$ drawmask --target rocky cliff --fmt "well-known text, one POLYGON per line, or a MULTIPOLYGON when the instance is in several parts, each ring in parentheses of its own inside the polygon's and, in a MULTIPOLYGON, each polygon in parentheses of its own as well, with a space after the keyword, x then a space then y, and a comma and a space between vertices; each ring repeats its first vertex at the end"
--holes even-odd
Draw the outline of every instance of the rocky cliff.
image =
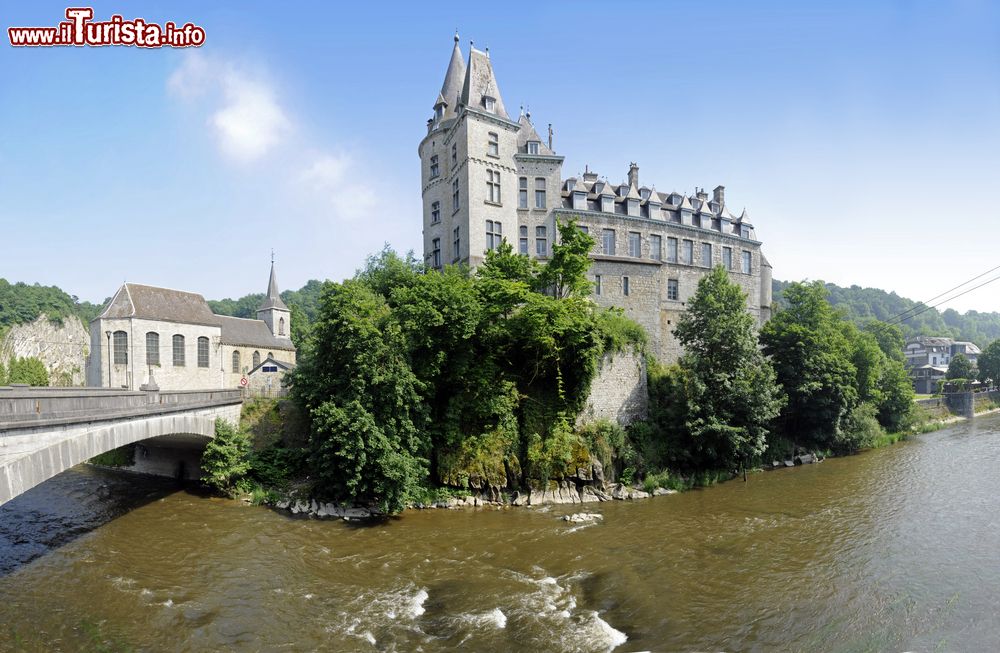
POLYGON ((66 317, 61 324, 52 322, 43 314, 32 322, 11 327, 0 344, 0 362, 6 363, 13 357, 36 357, 42 360, 48 370, 51 385, 65 386, 84 385, 86 359, 89 353, 89 334, 79 318, 74 316, 66 317))

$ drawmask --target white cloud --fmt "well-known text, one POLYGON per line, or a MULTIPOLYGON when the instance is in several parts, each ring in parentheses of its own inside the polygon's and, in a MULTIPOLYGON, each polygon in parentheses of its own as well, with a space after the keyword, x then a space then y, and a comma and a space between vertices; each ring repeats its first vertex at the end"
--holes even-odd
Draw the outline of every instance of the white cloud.
POLYGON ((258 160, 274 149, 291 130, 291 122, 277 100, 273 89, 262 80, 263 75, 253 75, 225 63, 209 59, 199 53, 190 53, 182 64, 168 79, 168 88, 174 95, 189 100, 206 96, 216 107, 208 122, 213 127, 222 151, 234 160, 245 163, 258 160))
POLYGON ((301 170, 296 179, 300 187, 307 195, 306 199, 320 208, 328 210, 331 217, 341 220, 353 220, 371 214, 376 205, 374 191, 370 186, 355 180, 360 176, 356 171, 358 166, 349 154, 341 153, 336 155, 326 154, 317 155, 307 167, 301 170))

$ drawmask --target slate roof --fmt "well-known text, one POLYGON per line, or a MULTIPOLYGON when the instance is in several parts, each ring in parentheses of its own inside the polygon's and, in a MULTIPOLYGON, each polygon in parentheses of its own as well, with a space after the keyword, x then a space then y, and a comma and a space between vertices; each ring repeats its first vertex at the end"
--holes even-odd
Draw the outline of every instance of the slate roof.
POLYGON ((495 99, 495 115, 508 120, 511 120, 505 109, 488 54, 471 47, 469 58, 469 63, 465 71, 465 82, 462 90, 461 101, 465 106, 484 111, 483 97, 487 96, 495 99))
POLYGON ((450 118, 455 116, 465 77, 466 70, 459 44, 458 34, 455 34, 455 41, 451 57, 444 81, 438 99, 439 103, 442 99, 447 105, 442 118, 450 118))
POLYGON ((265 365, 269 364, 277 366, 285 370, 291 370, 297 366, 293 363, 275 360, 273 357, 268 356, 256 366, 247 373, 248 377, 265 365))
POLYGON ((118 291, 98 318, 135 318, 214 326, 218 324, 218 320, 201 294, 130 283, 125 283, 118 291))
POLYGON ((272 261, 267 295, 258 310, 261 311, 273 308, 284 310, 289 310, 281 299, 276 280, 275 270, 273 261, 272 261))
POLYGON ((221 339, 223 344, 258 347, 285 350, 295 350, 289 338, 279 338, 273 335, 263 320, 240 318, 225 316, 214 316, 222 330, 221 339))

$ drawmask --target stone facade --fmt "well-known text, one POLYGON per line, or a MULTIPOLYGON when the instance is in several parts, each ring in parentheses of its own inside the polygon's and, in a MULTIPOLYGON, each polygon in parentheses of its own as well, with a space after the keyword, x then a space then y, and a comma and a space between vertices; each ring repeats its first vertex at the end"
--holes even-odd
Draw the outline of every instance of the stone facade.
POLYGON ((513 119, 504 106, 488 53, 471 48, 466 64, 456 37, 448 69, 425 135, 418 148, 422 174, 424 260, 432 269, 457 262, 475 267, 483 262, 485 253, 507 239, 519 252, 545 261, 557 237, 556 225, 572 219, 587 229, 597 242, 590 275, 595 284, 594 299, 599 305, 620 307, 647 329, 655 355, 664 362, 674 362, 682 350, 671 332, 702 277, 721 264, 746 293, 748 310, 763 324, 771 313, 771 269, 745 209, 738 217, 727 209, 724 186, 717 186, 710 195, 700 188, 692 195, 659 192, 639 181, 639 167, 633 163, 622 183, 613 184, 588 170, 579 177, 562 178, 563 157, 553 151, 551 129, 543 142, 526 112, 513 119), (604 238, 613 232, 613 248, 604 238), (686 257, 685 244, 690 242, 690 257, 686 257))
POLYGON ((648 409, 647 374, 645 360, 641 353, 633 351, 606 354, 600 362, 598 372, 591 385, 590 392, 583 409, 577 419, 578 426, 602 420, 606 420, 626 426, 637 420, 646 418, 648 409))
POLYGON ((120 288, 102 312, 90 325, 90 355, 87 365, 87 385, 93 387, 122 388, 135 391, 152 380, 163 390, 187 390, 241 387, 243 379, 268 358, 294 368, 296 353, 290 338, 290 310, 279 300, 273 262, 268 293, 258 313, 258 320, 214 315, 201 295, 186 292, 127 283, 120 288))

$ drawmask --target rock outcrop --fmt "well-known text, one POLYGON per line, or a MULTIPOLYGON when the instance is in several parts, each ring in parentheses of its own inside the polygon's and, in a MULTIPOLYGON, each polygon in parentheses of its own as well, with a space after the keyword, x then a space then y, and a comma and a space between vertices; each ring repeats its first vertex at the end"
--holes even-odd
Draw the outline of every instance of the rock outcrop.
POLYGON ((87 331, 79 318, 72 316, 66 317, 61 325, 52 322, 43 314, 32 322, 11 327, 0 345, 0 361, 6 365, 11 358, 36 357, 44 363, 48 371, 51 385, 72 386, 84 385, 86 361, 89 352, 90 339, 87 331))

